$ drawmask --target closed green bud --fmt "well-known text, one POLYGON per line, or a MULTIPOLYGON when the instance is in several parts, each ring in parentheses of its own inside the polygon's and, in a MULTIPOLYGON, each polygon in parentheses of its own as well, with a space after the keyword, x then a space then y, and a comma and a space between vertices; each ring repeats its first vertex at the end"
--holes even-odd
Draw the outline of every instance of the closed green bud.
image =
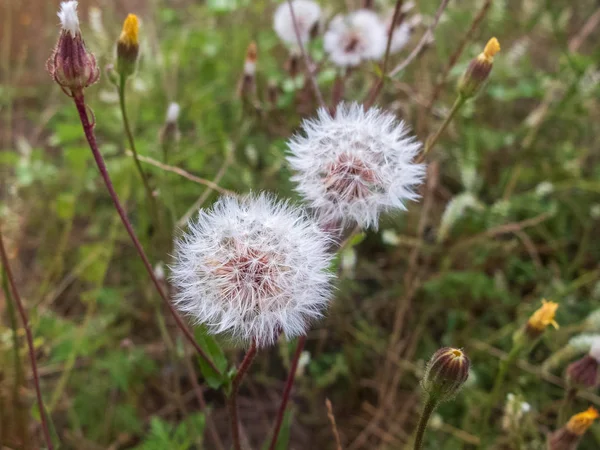
POLYGON ((446 347, 439 350, 433 355, 428 363, 422 382, 423 389, 437 402, 441 402, 450 400, 457 394, 468 378, 470 367, 470 360, 462 350, 454 348, 446 347))
POLYGON ((500 51, 500 44, 495 37, 490 39, 485 47, 484 51, 471 61, 466 71, 461 78, 458 85, 458 93, 465 98, 473 97, 481 88, 489 76, 492 69, 493 63, 494 55, 500 51))
POLYGON ((139 40, 138 36, 139 30, 139 22, 137 16, 133 14, 129 14, 125 20, 121 34, 117 43, 117 65, 116 69, 119 74, 125 77, 132 75, 135 71, 139 52, 139 40))

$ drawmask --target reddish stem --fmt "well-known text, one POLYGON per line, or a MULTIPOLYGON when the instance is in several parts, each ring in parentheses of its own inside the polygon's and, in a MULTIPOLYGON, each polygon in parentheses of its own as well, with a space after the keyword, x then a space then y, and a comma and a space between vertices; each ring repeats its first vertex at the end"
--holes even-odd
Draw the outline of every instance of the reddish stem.
POLYGON ((231 426, 233 445, 234 450, 241 450, 241 444, 239 428, 239 423, 237 403, 237 394, 242 381, 253 361, 257 351, 256 341, 252 340, 251 346, 239 367, 231 385, 231 393, 229 399, 229 406, 231 426))
POLYGON ((103 179, 123 224, 127 231, 157 291, 173 316, 178 327, 193 346, 201 357, 206 361, 217 374, 221 375, 221 373, 212 361, 197 343, 192 333, 186 326, 167 297, 154 273, 153 269, 133 228, 123 208, 115 190, 108 172, 103 158, 98 148, 95 135, 93 130, 93 126, 90 122, 88 117, 83 92, 76 92, 73 96, 87 140, 91 149, 99 171, 103 179))
POLYGON ((284 389, 281 403, 276 417, 275 427, 270 445, 268 450, 274 450, 277 443, 277 441, 281 428, 283 420, 293 385, 300 357, 304 348, 306 341, 306 335, 299 336, 299 338, 293 359, 290 368, 284 389))
POLYGON ((12 271, 10 267, 8 257, 4 246, 2 234, 0 229, 0 257, 11 288, 12 294, 18 309, 26 334, 27 343, 29 356, 32 369, 33 378, 38 406, 40 414, 41 424, 46 444, 49 450, 54 450, 48 425, 41 391, 34 346, 33 337, 30 327, 27 313, 25 309, 16 285, 12 271))

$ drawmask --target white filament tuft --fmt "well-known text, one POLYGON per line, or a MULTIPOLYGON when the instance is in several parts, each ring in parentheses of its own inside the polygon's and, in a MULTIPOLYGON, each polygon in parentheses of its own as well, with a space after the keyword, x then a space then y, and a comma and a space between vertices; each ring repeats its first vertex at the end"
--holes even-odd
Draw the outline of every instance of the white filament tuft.
POLYGON ((425 166, 413 162, 421 146, 409 133, 409 128, 392 114, 373 107, 365 112, 362 106, 354 102, 350 105, 340 104, 334 118, 326 109, 320 108, 317 118, 303 121, 302 133, 295 136, 288 142, 289 152, 288 161, 295 172, 293 179, 297 184, 296 190, 308 201, 325 223, 357 224, 364 228, 372 227, 377 228, 379 216, 382 212, 397 209, 405 209, 405 201, 418 199, 415 189, 423 180, 425 166))
POLYGON ((79 25, 79 21, 77 13, 78 2, 74 0, 70 0, 72 1, 62 2, 58 14, 61 24, 62 29, 70 33, 73 38, 76 34, 80 32, 79 25))
POLYGON ((332 242, 302 210, 287 203, 277 201, 269 195, 263 194, 238 199, 230 197, 221 198, 211 210, 201 210, 196 221, 189 222, 189 231, 176 244, 176 256, 172 271, 172 281, 178 292, 174 300, 178 309, 189 316, 197 323, 205 324, 213 334, 224 333, 243 341, 255 340, 260 347, 273 344, 281 332, 289 338, 304 334, 312 321, 322 315, 329 302, 331 274, 327 270, 332 259, 327 249, 332 242))
MULTIPOLYGON (((307 43, 315 27, 318 26, 321 15, 321 8, 317 3, 311 0, 293 0, 291 4, 302 43, 307 43)), ((280 39, 286 44, 293 47, 297 47, 297 38, 289 2, 285 1, 276 9, 273 19, 273 27, 280 39)))

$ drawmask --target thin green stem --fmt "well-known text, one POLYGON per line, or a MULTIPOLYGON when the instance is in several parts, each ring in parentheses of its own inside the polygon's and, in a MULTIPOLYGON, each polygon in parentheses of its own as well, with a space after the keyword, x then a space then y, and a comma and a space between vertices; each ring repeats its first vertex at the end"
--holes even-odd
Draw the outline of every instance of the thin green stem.
POLYGON ((415 437, 414 446, 414 450, 418 450, 422 449, 424 436, 430 418, 435 409, 439 403, 436 399, 431 396, 428 396, 427 402, 426 402, 419 420, 415 437))
POLYGON ((456 114, 465 103, 467 99, 463 96, 459 95, 455 101, 450 111, 442 124, 438 130, 431 137, 427 139, 423 152, 421 155, 420 160, 422 161, 435 145, 452 120, 456 114))
POLYGON ((491 392, 482 417, 480 437, 480 448, 486 448, 485 445, 489 428, 489 421, 492 409, 498 401, 507 372, 510 367, 514 362, 522 349, 521 345, 514 344, 506 359, 501 361, 491 392))
POLYGON ((121 75, 119 80, 118 91, 120 107, 124 128, 129 144, 132 153, 134 158, 135 165, 144 186, 150 207, 153 219, 158 223, 158 218, 159 220, 157 205, 150 186, 148 178, 141 165, 138 155, 133 134, 130 125, 128 118, 126 104, 126 76, 121 75))
POLYGON ((569 387, 565 393, 565 397, 559 412, 557 425, 557 429, 564 425, 568 419, 571 406, 576 397, 577 393, 577 388, 569 387))

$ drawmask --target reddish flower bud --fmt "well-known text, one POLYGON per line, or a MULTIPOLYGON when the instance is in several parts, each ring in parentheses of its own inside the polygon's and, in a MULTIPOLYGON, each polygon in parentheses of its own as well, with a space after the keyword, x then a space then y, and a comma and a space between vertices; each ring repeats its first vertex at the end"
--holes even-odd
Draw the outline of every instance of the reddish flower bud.
POLYGON ((52 77, 63 89, 68 95, 74 95, 98 81, 100 74, 94 55, 87 51, 79 29, 79 24, 76 11, 77 1, 70 1, 61 3, 61 9, 58 15, 61 21, 62 29, 55 49, 47 64, 47 69, 52 77))
POLYGON ((569 385, 576 388, 588 389, 596 387, 598 383, 598 361, 590 355, 587 355, 582 358, 572 363, 567 367, 566 374, 566 378, 569 385))
POLYGON ((428 363, 425 374, 422 381, 422 386, 427 393, 441 402, 452 399, 459 391, 468 378, 470 366, 470 360, 462 350, 454 348, 445 347, 437 351, 432 357, 428 363))

